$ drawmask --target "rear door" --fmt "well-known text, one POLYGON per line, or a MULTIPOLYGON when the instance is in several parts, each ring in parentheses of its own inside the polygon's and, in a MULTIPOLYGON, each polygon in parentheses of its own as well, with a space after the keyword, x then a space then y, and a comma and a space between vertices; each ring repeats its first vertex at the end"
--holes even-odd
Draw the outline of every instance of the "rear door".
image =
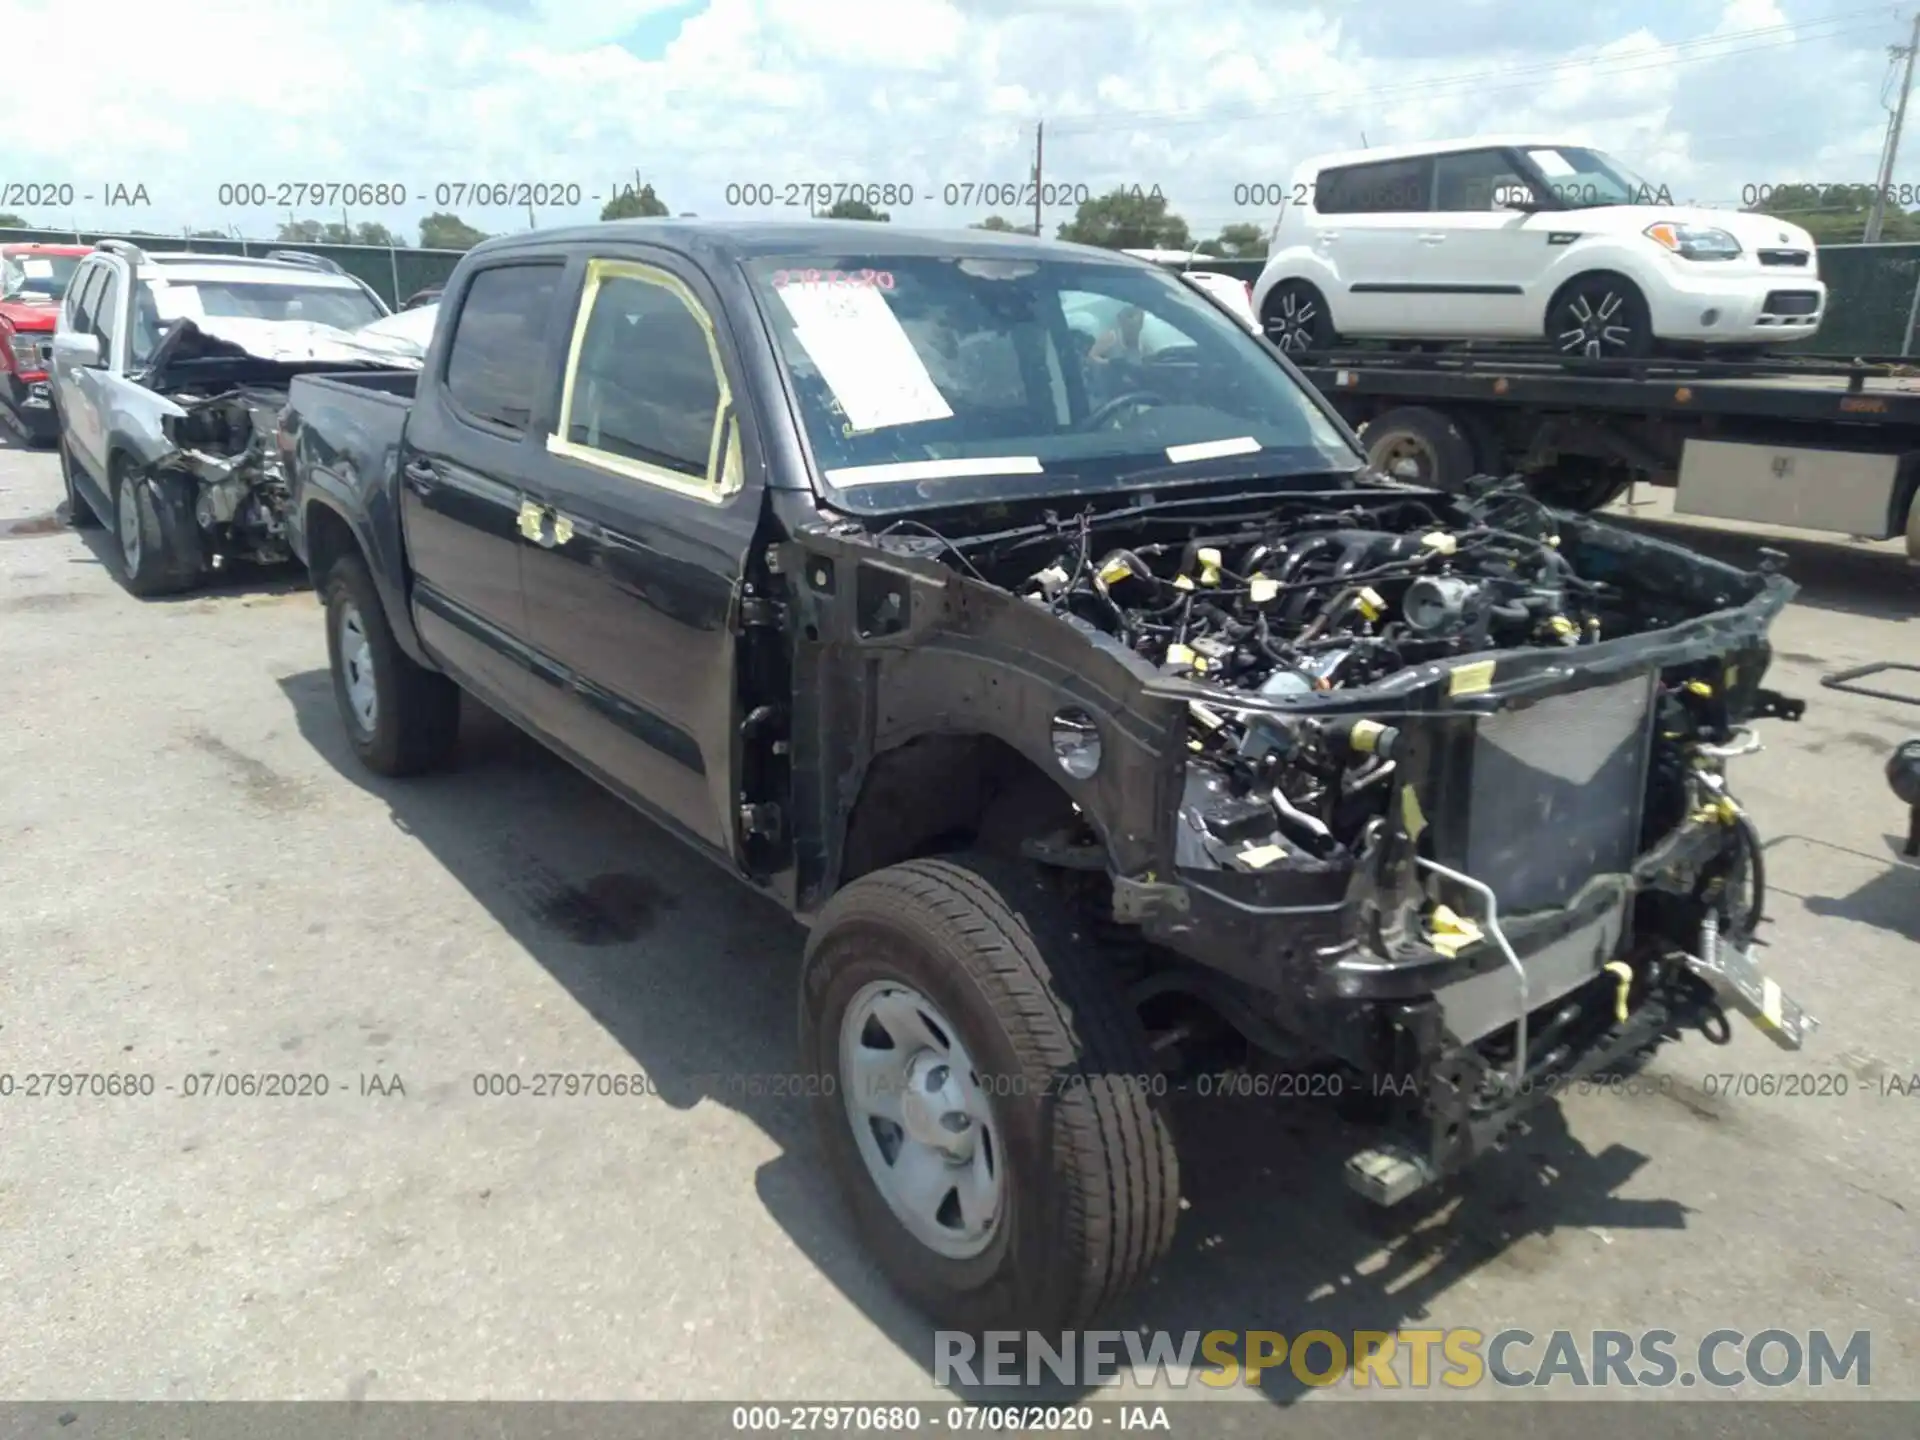
POLYGON ((422 641, 438 660, 491 702, 512 713, 524 713, 530 681, 528 625, 522 587, 521 552, 530 545, 532 507, 522 479, 541 452, 537 426, 544 420, 558 363, 564 257, 549 257, 514 256, 472 271, 449 303, 455 307, 448 343, 430 357, 436 383, 421 388, 440 398, 410 410, 399 460, 402 527, 413 580, 413 614, 422 641))
POLYGON ((748 406, 735 407, 741 369, 716 294, 703 274, 682 257, 636 247, 603 247, 578 254, 579 292, 560 401, 536 476, 537 500, 546 507, 540 544, 526 553, 527 601, 538 670, 535 686, 538 723, 625 795, 714 851, 739 856, 734 757, 737 733, 734 630, 738 588, 759 520, 762 488, 748 479, 756 446, 748 406))
POLYGON ((1336 294, 1330 297, 1338 330, 1355 335, 1392 335, 1410 333, 1407 326, 1419 318, 1407 300, 1428 259, 1433 165, 1430 157, 1412 157, 1324 170, 1316 183, 1314 202, 1318 217, 1316 247, 1341 278, 1336 294))

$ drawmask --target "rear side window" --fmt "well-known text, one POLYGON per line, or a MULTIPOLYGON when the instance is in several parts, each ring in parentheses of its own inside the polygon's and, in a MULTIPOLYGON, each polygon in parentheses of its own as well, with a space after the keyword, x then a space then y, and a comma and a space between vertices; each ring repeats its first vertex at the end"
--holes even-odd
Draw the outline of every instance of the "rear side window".
POLYGON ((544 366, 547 329, 563 267, 555 263, 496 266, 478 272, 468 286, 456 322, 446 367, 445 386, 455 405, 475 417, 516 430, 527 428, 535 392, 550 380, 544 366))
POLYGON ((93 311, 93 329, 100 338, 103 356, 110 355, 120 322, 120 302, 123 297, 118 273, 109 272, 93 311))
POLYGON ((1315 185, 1314 208, 1324 214, 1422 212, 1429 210, 1434 163, 1429 156, 1346 167, 1321 172, 1315 185))

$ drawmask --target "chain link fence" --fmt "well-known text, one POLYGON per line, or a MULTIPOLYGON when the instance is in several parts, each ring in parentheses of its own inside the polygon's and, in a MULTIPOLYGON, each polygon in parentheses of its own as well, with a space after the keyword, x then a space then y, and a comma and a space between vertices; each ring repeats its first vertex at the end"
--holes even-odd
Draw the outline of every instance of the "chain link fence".
POLYGON ((152 251, 260 256, 271 250, 292 250, 325 257, 338 263, 343 270, 370 285, 394 308, 419 290, 444 283, 464 251, 337 244, 130 234, 110 231, 94 232, 46 229, 0 229, 0 243, 92 244, 101 239, 123 239, 152 251))

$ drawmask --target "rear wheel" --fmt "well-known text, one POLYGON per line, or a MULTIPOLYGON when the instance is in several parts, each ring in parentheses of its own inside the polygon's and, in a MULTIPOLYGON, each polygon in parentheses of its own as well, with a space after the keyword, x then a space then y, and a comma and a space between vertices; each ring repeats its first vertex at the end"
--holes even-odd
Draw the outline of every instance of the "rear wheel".
POLYGON ((442 763, 457 741, 461 698, 457 686, 445 676, 426 669, 406 655, 395 639, 369 572, 357 556, 336 560, 321 586, 327 613, 329 656, 336 698, 352 747, 363 764, 380 775, 399 776, 418 773, 442 763))
POLYGON ((1450 492, 1459 490, 1466 480, 1478 472, 1474 445, 1464 429, 1444 413, 1427 407, 1398 407, 1366 423, 1362 437, 1372 467, 1401 481, 1450 492))
POLYGON ((1164 1078, 1155 1073, 1135 1013, 1073 912, 1026 864, 975 854, 905 862, 856 879, 827 902, 809 940, 802 983, 801 1062, 818 1080, 814 1103, 828 1161, 888 1279, 937 1322, 968 1330, 1069 1328, 1139 1280, 1169 1246, 1178 1212, 1178 1165, 1163 1108, 1164 1078))
POLYGON ((1326 301, 1316 287, 1304 281, 1287 279, 1276 285, 1264 302, 1261 318, 1264 334, 1276 347, 1293 357, 1331 348, 1337 343, 1326 301))
POLYGON ((1648 307, 1640 289, 1623 277, 1605 272, 1576 277, 1560 290, 1548 306, 1545 330, 1547 342, 1562 355, 1574 358, 1603 359, 1641 358, 1652 354, 1655 346, 1648 307))
POLYGON ((66 497, 68 525, 75 529, 99 529, 102 523, 81 489, 77 474, 77 466, 62 434, 55 440, 66 497))

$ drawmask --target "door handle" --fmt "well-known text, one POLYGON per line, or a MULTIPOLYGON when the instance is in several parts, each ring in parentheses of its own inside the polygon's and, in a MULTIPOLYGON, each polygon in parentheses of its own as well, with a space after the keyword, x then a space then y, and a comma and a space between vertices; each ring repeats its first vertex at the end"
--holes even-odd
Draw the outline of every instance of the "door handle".
POLYGON ((523 501, 517 520, 518 528, 523 537, 545 548, 552 549, 566 544, 574 533, 573 523, 568 517, 559 514, 550 507, 544 507, 530 501, 523 501))
POLYGON ((439 479, 436 468, 429 461, 415 460, 407 463, 403 468, 403 476, 407 486, 419 495, 427 495, 438 485, 439 479))
POLYGON ((1443 244, 1446 238, 1445 233, 1425 232, 1418 235, 1419 243, 1430 245, 1443 244))

